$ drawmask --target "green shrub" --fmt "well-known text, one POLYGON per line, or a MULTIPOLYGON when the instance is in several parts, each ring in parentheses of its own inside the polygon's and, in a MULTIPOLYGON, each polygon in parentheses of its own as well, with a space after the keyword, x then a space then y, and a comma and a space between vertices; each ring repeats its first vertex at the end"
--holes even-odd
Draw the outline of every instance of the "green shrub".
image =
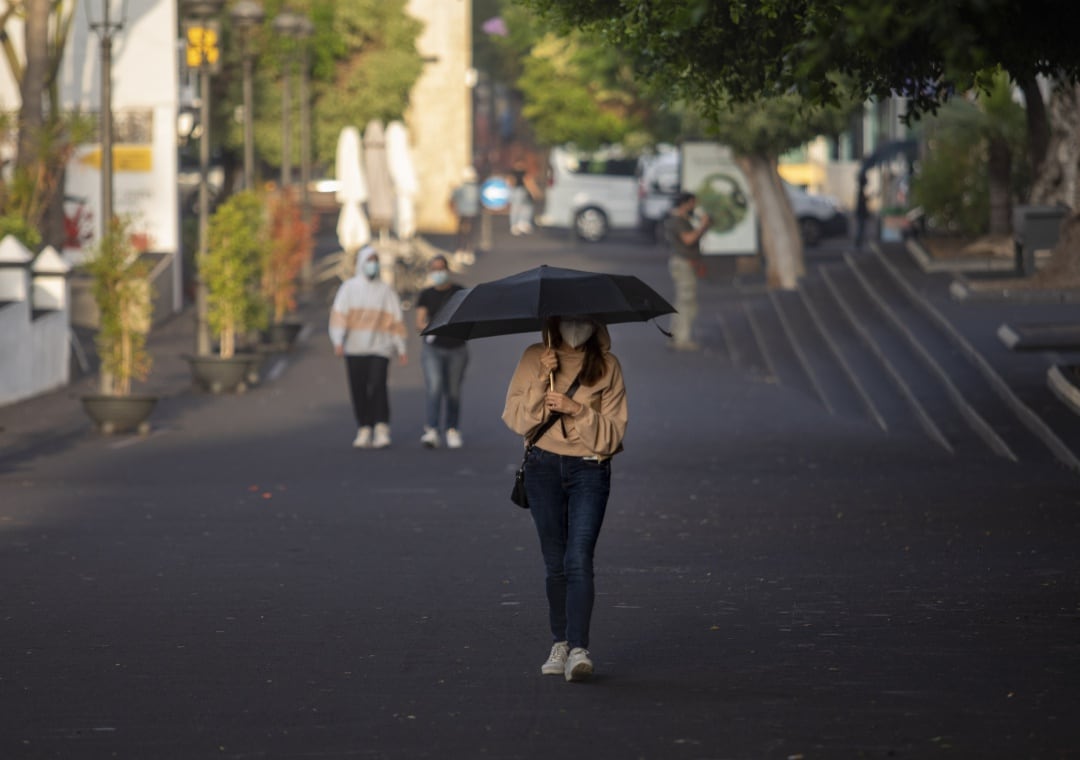
POLYGON ((199 271, 208 291, 208 321, 212 332, 219 337, 221 358, 234 356, 237 336, 267 326, 267 305, 259 290, 269 246, 266 211, 262 197, 254 191, 243 191, 232 196, 218 207, 209 221, 207 248, 199 263, 199 271))

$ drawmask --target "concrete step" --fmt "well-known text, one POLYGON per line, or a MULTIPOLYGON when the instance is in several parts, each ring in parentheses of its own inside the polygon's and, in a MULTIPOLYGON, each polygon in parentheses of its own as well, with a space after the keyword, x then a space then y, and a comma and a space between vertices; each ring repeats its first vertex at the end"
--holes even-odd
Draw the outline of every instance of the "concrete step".
POLYGON ((792 347, 821 402, 830 413, 841 417, 865 419, 874 423, 873 417, 867 417, 867 410, 855 386, 817 324, 811 311, 800 292, 777 292, 770 293, 770 298, 792 347))
POLYGON ((847 265, 841 266, 831 265, 819 269, 824 280, 854 329, 858 332, 868 350, 876 357, 896 390, 905 401, 911 414, 930 439, 949 452, 980 453, 986 450, 985 444, 972 431, 962 416, 941 390, 939 379, 929 370, 884 313, 853 270, 847 265))

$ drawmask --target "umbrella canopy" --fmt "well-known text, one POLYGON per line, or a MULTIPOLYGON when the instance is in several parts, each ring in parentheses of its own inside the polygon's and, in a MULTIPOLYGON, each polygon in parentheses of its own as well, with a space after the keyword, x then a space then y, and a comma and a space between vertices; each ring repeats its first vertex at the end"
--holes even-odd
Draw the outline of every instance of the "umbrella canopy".
POLYGON ((588 272, 543 266, 456 292, 434 316, 424 334, 470 339, 517 333, 539 331, 547 318, 555 316, 586 316, 606 324, 645 321, 664 314, 674 313, 675 309, 649 286, 634 276, 588 272))
POLYGON ((395 192, 387 160, 385 136, 382 122, 374 119, 366 126, 363 137, 364 149, 364 162, 368 184, 368 211, 372 225, 378 229, 384 230, 389 228, 395 215, 395 192))

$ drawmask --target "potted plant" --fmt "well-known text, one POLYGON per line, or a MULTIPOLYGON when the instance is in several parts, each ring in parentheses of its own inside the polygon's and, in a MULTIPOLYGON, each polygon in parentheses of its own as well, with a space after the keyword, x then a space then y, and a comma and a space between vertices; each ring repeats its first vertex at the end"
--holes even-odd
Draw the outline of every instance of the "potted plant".
POLYGON ((207 290, 207 313, 210 330, 218 340, 218 355, 188 357, 196 384, 214 393, 246 390, 252 368, 260 360, 256 354, 237 352, 238 338, 253 330, 263 329, 266 323, 266 312, 260 292, 260 282, 267 249, 266 216, 262 198, 255 191, 243 191, 232 196, 217 208, 210 220, 208 229, 207 250, 199 259, 199 271, 207 290))
POLYGON ((292 194, 286 190, 274 195, 269 206, 269 235, 270 239, 262 280, 262 290, 270 311, 270 325, 264 332, 264 341, 273 349, 287 349, 292 345, 303 326, 301 322, 288 319, 289 315, 295 312, 297 284, 303 266, 311 259, 313 251, 313 224, 306 222, 292 194))
POLYGON ((99 380, 99 394, 84 396, 82 402, 85 410, 101 431, 106 434, 134 431, 144 434, 149 431, 148 419, 158 400, 156 396, 132 394, 133 380, 146 380, 153 361, 146 348, 146 339, 150 330, 153 306, 148 263, 140 258, 130 236, 128 221, 114 220, 96 248, 95 254, 87 268, 92 280, 92 291, 99 313, 99 326, 95 341, 100 361, 99 380))

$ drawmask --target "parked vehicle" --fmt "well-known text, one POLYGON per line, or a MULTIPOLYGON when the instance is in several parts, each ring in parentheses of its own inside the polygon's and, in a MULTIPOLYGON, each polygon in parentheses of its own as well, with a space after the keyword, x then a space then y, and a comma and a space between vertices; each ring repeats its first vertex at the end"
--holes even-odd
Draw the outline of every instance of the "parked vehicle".
POLYGON ((549 155, 549 164, 543 212, 537 217, 537 223, 543 227, 573 229, 577 236, 589 242, 599 242, 613 229, 634 229, 638 224, 637 159, 625 157, 614 152, 581 153, 568 148, 553 148, 549 155))
MULTIPOLYGON (((652 234, 659 239, 660 226, 680 188, 680 155, 677 150, 660 154, 651 160, 643 161, 638 173, 639 199, 638 203, 639 225, 647 234, 652 234)), ((837 200, 830 196, 809 194, 804 190, 785 181, 784 185, 805 245, 814 246, 827 237, 845 236, 848 231, 848 221, 837 200)))

